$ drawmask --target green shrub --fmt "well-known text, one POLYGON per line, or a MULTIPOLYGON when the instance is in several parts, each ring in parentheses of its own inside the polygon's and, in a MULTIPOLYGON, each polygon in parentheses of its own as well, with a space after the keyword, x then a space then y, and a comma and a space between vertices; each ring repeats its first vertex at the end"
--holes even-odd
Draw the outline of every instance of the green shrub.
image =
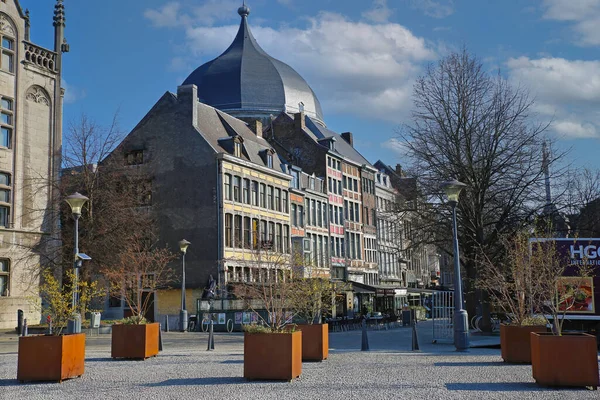
POLYGON ((143 316, 137 315, 136 316, 132 316, 125 318, 120 321, 121 324, 128 325, 138 325, 147 324, 148 322, 143 316))

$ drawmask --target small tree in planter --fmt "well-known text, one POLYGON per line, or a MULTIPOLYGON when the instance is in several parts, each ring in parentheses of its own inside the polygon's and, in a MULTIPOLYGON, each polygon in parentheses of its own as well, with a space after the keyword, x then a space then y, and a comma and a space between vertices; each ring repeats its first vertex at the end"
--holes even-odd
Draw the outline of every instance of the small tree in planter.
POLYGON ((250 325, 245 327, 244 342, 244 377, 248 379, 291 380, 299 376, 302 370, 302 333, 298 331, 290 331, 287 327, 295 314, 295 310, 291 309, 291 301, 296 285, 293 274, 293 265, 290 254, 270 251, 271 247, 269 243, 254 253, 252 262, 243 263, 243 276, 233 278, 244 283, 236 284, 233 289, 234 295, 246 302, 248 308, 257 314, 261 325, 250 325))
POLYGON ((132 237, 129 241, 126 249, 119 254, 115 265, 102 271, 109 283, 111 294, 117 297, 122 297, 131 313, 130 317, 124 319, 122 324, 115 324, 112 328, 112 344, 111 357, 116 358, 127 358, 144 359, 158 354, 159 330, 159 323, 148 323, 145 317, 150 307, 154 307, 150 295, 144 295, 144 293, 154 294, 159 289, 167 287, 173 278, 173 271, 168 265, 176 256, 167 249, 151 246, 146 238, 139 234, 132 237))
POLYGON ((511 238, 502 239, 506 255, 501 263, 494 263, 482 253, 482 264, 477 283, 478 287, 487 291, 492 302, 496 307, 504 311, 510 318, 511 323, 501 325, 501 345, 502 357, 506 362, 525 363, 531 363, 530 346, 530 331, 546 332, 546 322, 543 317, 533 315, 534 304, 539 298, 539 286, 533 282, 537 277, 538 264, 545 262, 541 258, 542 254, 530 254, 529 234, 522 232, 511 238))
POLYGON ((302 332, 302 360, 321 361, 328 358, 328 324, 321 322, 322 316, 330 314, 333 308, 335 297, 335 291, 333 283, 330 280, 322 278, 296 278, 290 298, 290 306, 295 310, 297 314, 305 323, 297 325, 302 332))
POLYGON ((563 386, 591 386, 595 388, 600 384, 598 370, 596 337, 585 333, 563 333, 563 326, 567 312, 577 311, 583 301, 592 296, 592 272, 585 256, 574 264, 565 253, 564 244, 584 247, 586 240, 531 238, 531 257, 538 260, 534 284, 536 297, 533 301, 545 315, 551 317, 553 329, 551 334, 531 332, 531 353, 533 378, 540 384, 563 386), (563 248, 559 250, 559 243, 563 248))
POLYGON ((17 380, 22 381, 61 381, 65 379, 81 376, 84 372, 85 344, 85 333, 63 335, 62 333, 72 315, 77 311, 84 313, 88 310, 88 306, 94 299, 104 297, 106 292, 98 287, 97 282, 79 282, 76 291, 72 284, 75 278, 74 272, 70 269, 65 273, 64 286, 56 277, 49 268, 42 273, 43 282, 40 286, 40 295, 44 303, 43 313, 49 316, 50 322, 48 335, 19 337, 18 364, 17 380), (78 298, 78 304, 73 304, 73 297, 78 298))

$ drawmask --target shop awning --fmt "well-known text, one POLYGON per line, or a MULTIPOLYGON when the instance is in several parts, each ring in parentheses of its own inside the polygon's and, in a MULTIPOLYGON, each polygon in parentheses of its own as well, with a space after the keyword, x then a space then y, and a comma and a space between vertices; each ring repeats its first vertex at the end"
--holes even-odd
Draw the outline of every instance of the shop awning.
POLYGON ((368 285, 356 282, 350 281, 350 282, 352 286, 352 290, 354 293, 371 294, 375 294, 377 289, 373 287, 368 285))

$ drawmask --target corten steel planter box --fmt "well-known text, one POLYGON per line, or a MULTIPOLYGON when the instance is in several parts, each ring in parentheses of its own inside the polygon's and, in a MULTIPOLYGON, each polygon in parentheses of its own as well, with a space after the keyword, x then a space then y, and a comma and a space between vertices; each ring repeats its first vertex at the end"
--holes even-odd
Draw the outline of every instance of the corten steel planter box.
POLYGON ((17 380, 21 382, 30 381, 56 381, 61 382, 66 379, 78 377, 84 374, 85 345, 85 333, 56 336, 46 335, 19 337, 18 354, 18 363, 17 380))
POLYGON ((302 361, 320 361, 328 359, 329 349, 329 337, 328 324, 314 324, 310 325, 306 324, 301 324, 296 326, 302 333, 302 361))
POLYGON ((291 380, 301 375, 302 369, 302 332, 298 331, 286 333, 244 333, 244 378, 251 380, 291 380))
POLYGON ((501 324, 500 329, 501 355, 504 361, 510 363, 531 363, 530 332, 536 332, 542 333, 547 332, 546 326, 514 326, 501 324))
POLYGON ((596 389, 599 383, 598 355, 596 337, 585 333, 577 334, 564 334, 560 336, 555 336, 550 333, 538 333, 530 332, 532 368, 533 377, 538 384, 546 386, 591 386, 596 389))
POLYGON ((159 351, 159 323, 150 323, 137 325, 114 324, 112 327, 111 358, 145 359, 157 355, 159 351))

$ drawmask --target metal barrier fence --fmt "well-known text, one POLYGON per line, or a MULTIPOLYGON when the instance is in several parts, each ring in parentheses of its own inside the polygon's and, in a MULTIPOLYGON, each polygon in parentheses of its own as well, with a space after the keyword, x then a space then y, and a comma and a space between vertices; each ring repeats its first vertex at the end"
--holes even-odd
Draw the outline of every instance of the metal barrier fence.
POLYGON ((453 342, 453 318, 454 314, 453 299, 453 291, 440 291, 432 293, 432 306, 433 344, 442 341, 449 342, 447 341, 453 342))

